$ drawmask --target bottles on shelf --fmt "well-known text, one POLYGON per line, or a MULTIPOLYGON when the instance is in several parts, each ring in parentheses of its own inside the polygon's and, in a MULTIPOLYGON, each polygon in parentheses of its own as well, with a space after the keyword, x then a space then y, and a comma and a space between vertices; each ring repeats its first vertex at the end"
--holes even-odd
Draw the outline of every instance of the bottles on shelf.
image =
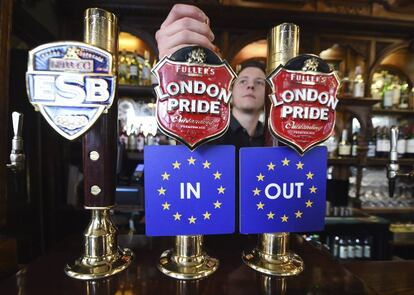
POLYGON ((376 157, 388 157, 389 155, 390 149, 390 145, 389 130, 387 127, 383 126, 376 129, 376 157))
POLYGON ((414 88, 410 89, 407 78, 392 74, 387 71, 382 71, 379 73, 374 73, 371 86, 371 96, 375 99, 381 99, 381 107, 385 109, 414 109, 414 106, 411 102, 414 88))
POLYGON ((342 260, 367 260, 372 259, 372 250, 371 252, 372 244, 372 236, 345 236, 335 235, 333 236, 327 236, 326 241, 327 246, 329 247, 330 251, 333 256, 342 260))
POLYGON ((132 52, 128 52, 123 48, 119 54, 118 63, 118 74, 119 84, 127 85, 146 86, 150 86, 152 82, 152 78, 151 71, 152 67, 150 63, 150 55, 149 51, 145 50, 144 53, 144 57, 138 54, 137 51, 132 52))
POLYGON ((348 140, 348 133, 347 129, 343 129, 342 132, 341 137, 341 141, 339 142, 338 149, 338 156, 343 157, 349 157, 351 154, 351 145, 349 141, 348 140))

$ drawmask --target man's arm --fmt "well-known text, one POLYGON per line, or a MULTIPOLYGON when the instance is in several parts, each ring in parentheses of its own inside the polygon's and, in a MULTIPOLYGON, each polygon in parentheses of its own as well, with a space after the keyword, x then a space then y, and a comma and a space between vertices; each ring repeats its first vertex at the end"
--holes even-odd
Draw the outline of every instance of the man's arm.
POLYGON ((214 36, 209 26, 209 20, 202 10, 194 6, 181 4, 174 5, 169 14, 155 35, 157 42, 159 54, 159 58, 169 55, 181 48, 190 45, 199 45, 205 47, 214 51, 215 47, 212 43, 214 36))

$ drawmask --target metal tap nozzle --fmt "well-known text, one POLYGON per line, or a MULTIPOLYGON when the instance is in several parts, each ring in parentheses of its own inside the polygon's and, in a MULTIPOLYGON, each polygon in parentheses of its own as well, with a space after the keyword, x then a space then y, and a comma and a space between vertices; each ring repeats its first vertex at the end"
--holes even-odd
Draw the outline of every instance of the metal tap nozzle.
POLYGON ((12 141, 12 147, 10 155, 10 164, 7 164, 7 167, 11 169, 14 172, 22 172, 25 167, 25 155, 23 152, 23 140, 22 135, 23 117, 23 113, 13 112, 12 115, 13 131, 14 135, 12 141))
POLYGON ((395 181, 398 175, 399 168, 399 164, 397 162, 398 158, 397 147, 398 132, 399 133, 398 127, 394 126, 390 128, 390 147, 389 162, 387 165, 387 176, 389 183, 389 197, 393 197, 395 189, 395 181))

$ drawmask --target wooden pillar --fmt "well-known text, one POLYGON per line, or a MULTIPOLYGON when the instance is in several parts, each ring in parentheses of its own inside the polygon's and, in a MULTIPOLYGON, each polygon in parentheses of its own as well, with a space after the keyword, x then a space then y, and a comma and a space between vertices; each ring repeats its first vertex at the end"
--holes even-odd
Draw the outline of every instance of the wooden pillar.
POLYGON ((7 194, 7 171, 6 165, 8 162, 8 157, 9 151, 7 150, 9 145, 7 135, 8 125, 10 118, 8 109, 9 99, 9 60, 10 38, 12 18, 12 0, 0 0, 0 228, 4 226, 6 222, 7 194))

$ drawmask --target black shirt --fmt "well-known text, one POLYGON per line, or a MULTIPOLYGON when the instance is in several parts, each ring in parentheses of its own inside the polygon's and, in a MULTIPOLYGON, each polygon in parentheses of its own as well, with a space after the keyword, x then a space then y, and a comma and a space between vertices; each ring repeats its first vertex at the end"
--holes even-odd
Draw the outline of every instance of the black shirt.
POLYGON ((229 127, 225 134, 220 137, 212 142, 211 144, 234 145, 237 151, 242 147, 260 147, 264 146, 264 129, 263 124, 259 121, 256 128, 254 135, 250 137, 246 129, 242 127, 235 117, 231 114, 230 122, 229 127))

